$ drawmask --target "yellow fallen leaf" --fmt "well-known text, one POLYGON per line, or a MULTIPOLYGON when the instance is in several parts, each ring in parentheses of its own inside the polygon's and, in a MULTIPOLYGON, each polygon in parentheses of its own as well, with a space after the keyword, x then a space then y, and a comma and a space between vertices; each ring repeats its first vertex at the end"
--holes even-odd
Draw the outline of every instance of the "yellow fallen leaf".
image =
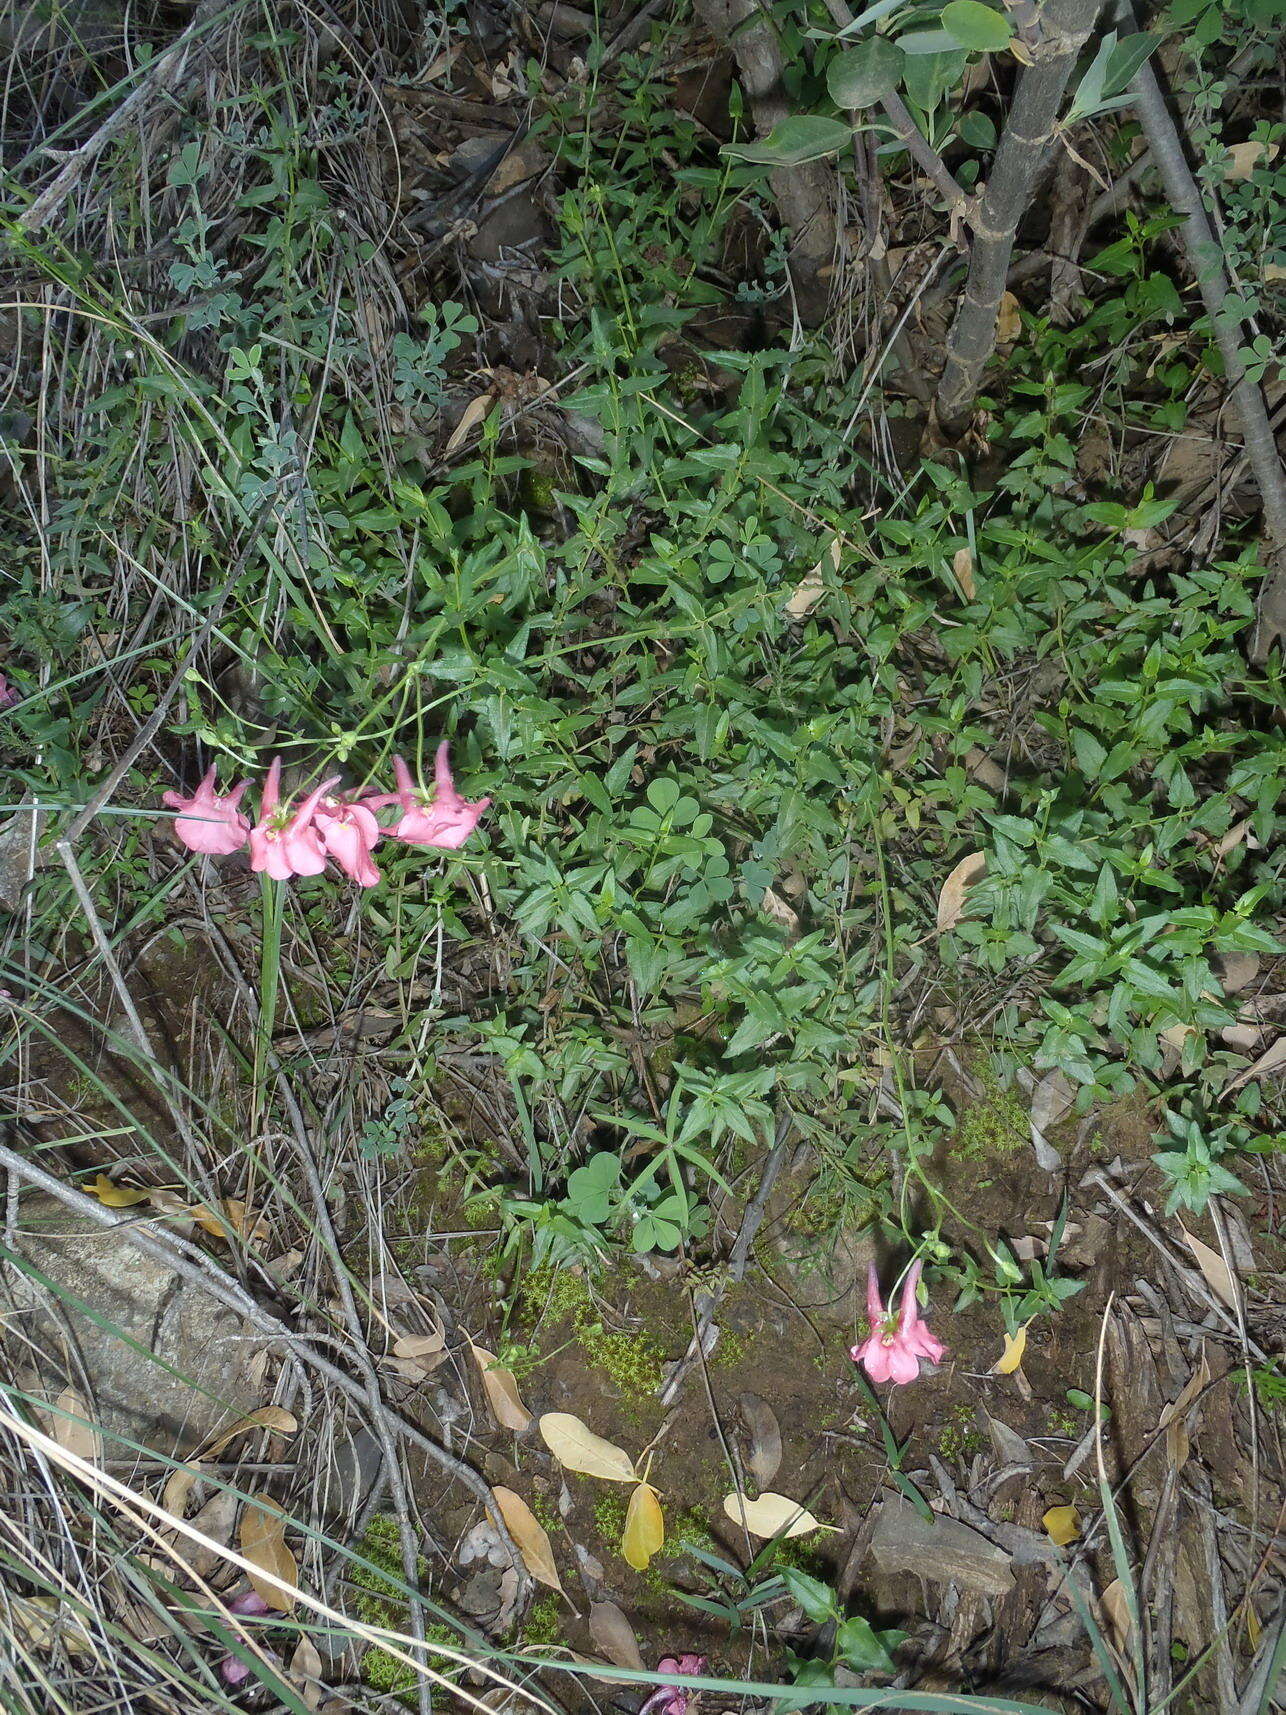
POLYGON ((123 1208, 135 1206, 148 1201, 151 1194, 150 1190, 143 1188, 132 1188, 115 1185, 108 1176, 100 1172, 88 1188, 105 1206, 113 1208, 123 1208))
POLYGON ((646 1571, 653 1555, 659 1552, 665 1541, 664 1517, 656 1491, 645 1483, 640 1483, 631 1495, 621 1542, 621 1553, 629 1565, 639 1572, 646 1571))
POLYGON ((1000 1358, 994 1366, 992 1373, 1002 1375, 1010 1375, 1018 1371, 1024 1358, 1027 1339, 1027 1324, 1023 1324, 1011 1335, 1006 1333, 1004 1341, 1004 1349, 1000 1358))
POLYGON ((954 928, 966 913, 968 891, 985 875, 987 866, 985 853, 975 852, 960 860, 944 881, 938 898, 936 926, 939 933, 944 933, 954 928))
MULTIPOLYGON (((240 1523, 239 1544, 242 1555, 253 1565, 292 1585, 297 1584, 297 1567, 295 1559, 285 1540, 285 1516, 275 1502, 261 1496, 246 1504, 240 1523)), ((265 1603, 276 1612, 290 1613, 295 1605, 295 1597, 252 1571, 248 1575, 253 1588, 265 1603)))
MULTIPOLYGON (((234 1232, 247 1243, 252 1242, 254 1236, 248 1216, 245 1202, 241 1199, 230 1198, 221 1200, 215 1213, 203 1205, 190 1210, 191 1217, 209 1234, 230 1243, 234 1232)), ((253 1224, 256 1231, 260 1223, 256 1220, 253 1224)))
POLYGON ((835 1528, 823 1524, 798 1502, 786 1496, 769 1491, 752 1500, 744 1495, 734 1492, 724 1497, 723 1508, 726 1516, 734 1523, 745 1528, 751 1534, 765 1539, 800 1536, 819 1529, 830 1530, 835 1528))
POLYGON ((513 1373, 499 1363, 493 1353, 470 1342, 471 1351, 478 1366, 489 1407, 499 1427, 521 1434, 528 1428, 532 1420, 531 1415, 521 1400, 513 1373))
POLYGON ((549 1537, 523 1498, 507 1487, 497 1486, 492 1489, 493 1498, 531 1576, 562 1594, 563 1589, 555 1564, 549 1537))
POLYGON ((624 1450, 596 1435, 579 1419, 568 1413, 546 1413, 539 1419, 541 1437, 553 1455, 565 1468, 607 1480, 622 1482, 637 1482, 634 1461, 624 1450))
POLYGON ((1051 1540, 1056 1546, 1063 1547, 1076 1540, 1081 1535, 1081 1524, 1077 1509, 1070 1503, 1049 1508, 1042 1517, 1042 1524, 1051 1540))

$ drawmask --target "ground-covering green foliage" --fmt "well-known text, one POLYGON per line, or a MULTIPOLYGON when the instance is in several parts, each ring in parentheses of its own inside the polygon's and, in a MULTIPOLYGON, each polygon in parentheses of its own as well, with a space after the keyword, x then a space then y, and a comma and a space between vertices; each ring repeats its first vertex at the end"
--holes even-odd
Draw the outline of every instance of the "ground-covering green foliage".
MULTIPOLYGON (((719 1274, 711 1203, 743 1204, 777 1135, 806 1139, 817 1171, 787 1223, 813 1238, 860 1224, 909 1241, 964 1308, 987 1294, 1013 1336, 1084 1289, 1060 1258, 1066 1208, 1029 1264, 939 1177, 953 1157, 983 1188, 1029 1145, 1025 1073, 1069 1076, 1079 1117, 1126 1099, 1147 1114, 1167 1214, 1246 1193, 1249 1154, 1280 1147, 1273 1089, 1244 1072, 1226 957, 1278 954, 1281 663, 1248 664, 1244 645, 1261 571, 1253 529, 1230 515, 1189 554, 1162 541, 1180 497, 1130 455, 1169 437, 1209 446, 1217 352, 1155 197, 1094 231, 1069 316, 1032 291, 963 445, 946 445, 870 357, 889 331, 853 300, 821 335, 799 326, 765 172, 679 108, 662 58, 684 18, 552 91, 532 74, 531 139, 550 155, 538 377, 498 366, 484 308, 446 271, 410 300, 385 246, 399 213, 377 181, 386 115, 379 85, 349 53, 312 54, 297 23, 249 6, 237 86, 168 111, 160 140, 124 132, 66 236, 7 223, 17 331, 43 355, 30 432, 6 440, 2 667, 20 694, 2 729, 14 798, 31 791, 65 824, 153 711, 197 626, 219 613, 164 722, 77 849, 100 932, 124 956, 151 942, 204 958, 217 931, 262 978, 257 1040, 223 1043, 249 1100, 196 1097, 186 1110, 299 1215, 304 1192, 259 1153, 285 1111, 264 1072, 275 1023, 300 1030, 279 1062, 320 1112, 309 1036, 375 993, 388 1030, 339 1108, 364 1167, 430 1178, 519 1314, 496 1349, 524 1387, 554 1353, 526 1341, 540 1312, 630 1404, 654 1397, 676 1345, 598 1314, 602 1265, 684 1253, 673 1297, 719 1274), (225 786, 280 753, 299 783, 336 764, 355 786, 384 780, 395 751, 422 767, 445 736, 462 789, 493 800, 479 836, 441 860, 381 843, 384 885, 361 896, 323 876, 260 896, 237 865, 189 858, 164 840, 159 794, 217 759, 225 786), (942 1040, 982 1045, 979 1103, 955 1113, 930 1064, 942 1040), (444 1099, 457 1055, 489 1083, 483 1119, 444 1099), (964 907, 936 923, 944 878, 977 855, 964 907), (471 435, 449 438, 462 407, 487 396, 471 435)), ((1156 27, 1188 33, 1183 95, 1203 183, 1220 201, 1238 324, 1281 329, 1281 125, 1260 120, 1230 154, 1219 120, 1236 61, 1262 61, 1272 0, 1228 8, 1177 0, 1156 27)), ((886 1671, 899 1641, 839 1601, 806 1547, 780 1543, 743 1568, 715 1556, 700 1514, 678 1515, 651 1594, 687 1561, 716 1574, 690 1607, 738 1632, 789 1595, 834 1644, 791 1661, 801 1684, 886 1671)), ((1003 112, 966 68, 997 48, 937 47, 899 69, 914 115, 968 189, 986 177, 1003 112)), ((109 961, 78 943, 83 910, 51 863, 3 944, 5 985, 45 1000, 61 959, 90 987, 109 961)), ((404 1629, 413 1610, 396 1519, 376 1516, 346 1582, 359 1621, 404 1629)), ((781 8, 799 105, 824 107, 830 24, 806 8, 781 8)), ((191 1170, 87 1069, 71 1098, 118 1101, 120 1129, 168 1181, 191 1170)), ((1119 107, 1091 133, 1110 172, 1129 165, 1137 130, 1119 107)), ((407 1697, 416 1675, 375 1647, 361 1662, 369 1688, 407 1697)), ((628 1501, 614 1489, 593 1503, 603 1550, 618 1551, 628 1501)), ((518 1633, 533 1648, 560 1641, 564 1610, 546 1597, 518 1633)), ((982 1445, 959 1405, 936 1445, 960 1460, 982 1445)), ((1245 1372, 1265 1407, 1286 1385, 1271 1359, 1245 1372)), ((745 1337, 726 1328, 708 1369, 738 1369, 745 1337)), ((889 1475, 928 1508, 900 1466, 906 1449, 884 1425, 889 1475)), ((1246 333, 1252 377, 1272 375, 1274 346, 1246 333)), ((749 122, 734 84, 726 117, 742 141, 749 122)), ((420 1236, 389 1248, 412 1275, 420 1236)), ((955 0, 958 29, 987 9, 955 0)))
MULTIPOLYGON (((1279 669, 1248 667, 1240 648, 1258 572, 1252 543, 1229 536, 1203 565, 1170 566, 1141 547, 1169 507, 1152 493, 1096 493, 1077 467, 1080 431, 1121 411, 1135 430, 1178 432, 1208 350, 1185 330, 1158 221, 1136 220, 1095 258, 1101 287, 1070 329, 1029 318, 993 408, 986 476, 945 452, 893 463, 853 367, 808 338, 712 352, 684 330, 725 291, 718 273, 736 223, 764 221, 760 176, 715 154, 694 125, 668 111, 644 51, 616 68, 619 123, 610 137, 594 126, 592 89, 542 122, 563 174, 555 265, 566 281, 557 408, 571 425, 552 467, 494 411, 463 458, 425 461, 391 419, 430 425, 476 318, 448 301, 372 350, 364 270, 372 247, 338 214, 306 115, 267 103, 236 121, 240 182, 214 184, 202 135, 172 145, 165 195, 180 218, 170 280, 185 306, 144 330, 129 300, 57 247, 26 240, 28 266, 61 285, 80 312, 49 329, 75 412, 41 532, 10 534, 5 612, 14 659, 47 682, 8 717, 18 780, 76 803, 95 779, 80 736, 110 720, 111 682, 86 649, 119 661, 163 574, 169 599, 196 617, 217 594, 223 532, 269 503, 276 523, 229 593, 217 635, 253 691, 249 709, 207 670, 192 670, 167 740, 175 760, 198 742, 232 777, 274 746, 305 767, 330 756, 357 780, 449 733, 461 778, 494 798, 486 843, 438 867, 385 849, 390 886, 362 902, 365 961, 409 985, 450 941, 505 937, 506 981, 435 1019, 435 1040, 465 1039, 497 1057, 511 1083, 528 1163, 504 1216, 537 1259, 697 1241, 729 1145, 766 1146, 775 1098, 787 1097, 827 1157, 844 1157, 853 1128, 919 1161, 948 1123, 899 1059, 900 994, 933 990, 964 1018, 979 1010, 1010 1060, 1069 1072, 1087 1104, 1143 1082, 1221 1154, 1254 1138, 1260 1092, 1252 1082, 1203 1126, 1230 1073, 1217 954, 1275 951, 1276 837, 1286 763, 1274 725, 1279 669), (944 875, 970 851, 987 857, 964 920, 935 938, 932 903, 944 875), (209 248, 214 200, 254 223, 234 267, 209 248), (870 1068, 894 1057, 904 1121, 871 1117, 870 1068), (649 1091, 628 1049, 664 1041, 669 1079, 649 1091), (604 1143, 589 1159, 567 1142, 567 1115, 595 1117, 604 1143), (786 604, 815 566, 821 589, 797 618, 786 604), (1003 790, 975 777, 979 753, 1003 770, 1003 790), (534 469, 552 493, 552 510, 528 505, 534 469), (1164 1058, 1181 1032, 1181 1070, 1164 1058)), ((162 785, 151 757, 97 878, 136 924, 164 909, 136 856, 162 785)), ((332 958, 331 884, 319 880, 290 902, 295 932, 332 958)), ((150 636, 128 682, 130 715, 144 718, 172 657, 150 636)), ((431 1050, 408 1067, 399 1118, 436 1073, 431 1050)), ((770 251, 742 297, 783 289, 770 251)), ((340 105, 361 95, 342 64, 322 70, 340 105)), ((1186 1155, 1159 1158, 1176 1184, 1196 1184, 1186 1155)))

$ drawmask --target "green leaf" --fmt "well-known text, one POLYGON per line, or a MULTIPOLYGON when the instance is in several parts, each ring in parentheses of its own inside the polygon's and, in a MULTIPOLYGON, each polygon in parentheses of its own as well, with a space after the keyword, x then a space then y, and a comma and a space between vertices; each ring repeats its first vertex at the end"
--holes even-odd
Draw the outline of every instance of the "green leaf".
MULTIPOLYGON (((910 102, 924 114, 930 114, 942 101, 947 92, 958 83, 964 72, 967 56, 963 51, 950 46, 950 39, 938 32, 926 32, 922 34, 940 36, 948 51, 927 51, 921 48, 907 61, 904 76, 904 88, 910 102)), ((902 38, 899 45, 905 46, 908 38, 902 38)))
POLYGON ((857 110, 876 104, 896 89, 901 80, 905 64, 905 53, 895 43, 883 36, 872 36, 856 46, 841 53, 831 60, 827 68, 827 89, 836 105, 844 109, 857 110))
POLYGON ((977 0, 950 0, 941 13, 942 27, 958 46, 972 52, 997 52, 1007 48, 1013 34, 1013 25, 1003 15, 977 0))
POLYGON ((838 1611, 834 1593, 831 1588, 821 1581, 791 1566, 783 1566, 782 1577, 791 1596, 811 1622, 819 1625, 836 1617, 838 1611))
POLYGON ((851 127, 840 121, 815 115, 801 115, 782 120, 761 142, 723 145, 723 153, 733 159, 772 167, 798 165, 832 156, 848 145, 853 134, 851 127))
POLYGON ((1105 83, 1105 94, 1110 97, 1126 90, 1142 66, 1160 44, 1159 37, 1143 32, 1126 35, 1111 51, 1107 65, 1105 83))
POLYGON ((997 132, 995 124, 989 116, 976 110, 970 110, 961 116, 957 126, 957 133, 961 141, 971 148, 979 150, 989 150, 995 147, 997 139, 997 132))
MULTIPOLYGON (((868 1621, 860 1616, 852 1616, 841 1623, 836 1632, 836 1648, 847 1666, 857 1672, 890 1672, 893 1664, 881 1635, 876 1633, 868 1621)), ((900 1639, 902 1634, 894 1634, 900 1639)))

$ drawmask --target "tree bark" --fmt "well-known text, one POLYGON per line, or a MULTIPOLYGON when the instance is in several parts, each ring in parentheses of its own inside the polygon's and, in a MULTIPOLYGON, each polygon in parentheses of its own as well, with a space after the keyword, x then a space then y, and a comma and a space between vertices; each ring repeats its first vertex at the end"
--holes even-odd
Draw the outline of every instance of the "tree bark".
POLYGON ((1019 222, 1027 211, 1035 178, 1054 132, 1064 92, 1078 54, 1091 32, 1103 0, 1045 0, 1035 27, 1035 40, 1026 40, 1033 56, 1018 77, 1011 109, 973 227, 973 243, 964 292, 949 339, 947 361, 936 399, 939 419, 946 427, 960 424, 970 411, 995 344, 997 319, 1019 222))
MULTIPOLYGON (((790 237, 789 262, 800 318, 807 326, 819 325, 828 307, 837 240, 837 190, 834 164, 820 161, 771 170, 769 180, 778 211, 790 237)), ((764 136, 791 113, 781 84, 784 66, 777 34, 770 16, 756 0, 696 0, 696 9, 714 36, 728 48, 736 61, 759 135, 764 136)))

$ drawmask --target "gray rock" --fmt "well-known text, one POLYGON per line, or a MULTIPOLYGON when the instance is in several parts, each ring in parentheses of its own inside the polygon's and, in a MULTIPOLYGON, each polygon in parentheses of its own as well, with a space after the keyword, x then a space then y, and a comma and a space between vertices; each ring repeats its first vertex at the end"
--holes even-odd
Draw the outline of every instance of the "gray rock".
POLYGON ((864 1338, 868 1265, 876 1259, 876 1246, 870 1231, 841 1226, 818 1233, 800 1232, 783 1223, 775 1232, 772 1242, 784 1265, 788 1278, 783 1282, 795 1303, 820 1320, 864 1338))
POLYGON ((891 1497, 881 1502, 870 1545, 870 1555, 880 1572, 909 1574, 994 1595, 1004 1595, 1014 1586, 1009 1554, 971 1527, 944 1515, 935 1515, 933 1524, 927 1523, 917 1509, 901 1497, 891 1497))
POLYGON ((67 1385, 92 1394, 91 1414, 104 1432, 106 1459, 128 1457, 130 1448, 111 1445, 111 1436, 125 1437, 165 1456, 193 1451, 212 1432, 266 1401, 261 1387, 251 1383, 252 1361, 264 1342, 242 1319, 113 1232, 71 1212, 51 1198, 38 1195, 22 1198, 15 1248, 30 1272, 7 1260, 0 1264, 0 1304, 6 1344, 15 1361, 34 1373, 36 1387, 53 1399, 67 1385))

